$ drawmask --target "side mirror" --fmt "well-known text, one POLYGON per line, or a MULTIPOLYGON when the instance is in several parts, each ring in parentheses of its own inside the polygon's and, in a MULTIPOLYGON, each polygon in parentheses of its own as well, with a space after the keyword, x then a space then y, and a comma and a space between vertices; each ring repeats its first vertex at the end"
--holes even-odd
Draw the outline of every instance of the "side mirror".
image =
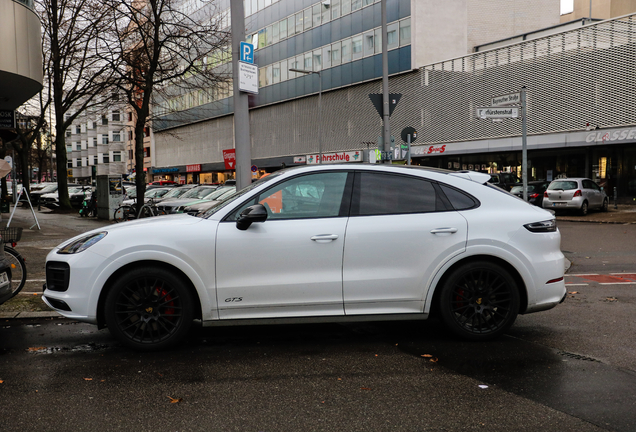
POLYGON ((257 222, 263 222, 267 219, 268 215, 266 208, 261 204, 255 204, 244 209, 239 216, 236 223, 237 229, 242 230, 246 230, 250 227, 252 223, 257 222))

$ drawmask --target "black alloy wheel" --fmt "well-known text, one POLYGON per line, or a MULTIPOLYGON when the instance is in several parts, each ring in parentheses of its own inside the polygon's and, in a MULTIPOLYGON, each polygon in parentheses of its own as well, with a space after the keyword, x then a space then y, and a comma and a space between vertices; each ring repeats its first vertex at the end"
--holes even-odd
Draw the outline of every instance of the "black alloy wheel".
POLYGON ((588 213, 589 208, 588 203, 587 201, 584 201, 581 206, 580 210, 580 214, 583 216, 587 215, 588 213))
POLYGON ((499 265, 484 261, 479 261, 465 264, 454 270, 452 274, 443 285, 439 304, 442 318, 447 327, 453 332, 463 338, 476 341, 492 339, 506 332, 514 322, 519 311, 519 292, 516 282, 508 272, 499 265))
POLYGON ((107 296, 105 304, 105 320, 110 331, 122 344, 138 350, 151 351, 169 348, 183 341, 192 324, 194 304, 190 290, 183 281, 170 271, 157 267, 145 267, 130 271, 116 281, 107 296))

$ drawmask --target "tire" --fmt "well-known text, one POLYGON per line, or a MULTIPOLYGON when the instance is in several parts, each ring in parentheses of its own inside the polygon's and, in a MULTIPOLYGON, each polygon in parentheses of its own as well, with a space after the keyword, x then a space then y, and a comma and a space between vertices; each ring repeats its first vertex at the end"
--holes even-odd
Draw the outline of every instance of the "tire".
POLYGON ((132 206, 125 205, 117 208, 114 213, 114 217, 113 218, 115 222, 120 222, 125 221, 130 219, 130 215, 132 214, 133 210, 132 206))
POLYGON ((27 270, 25 261, 17 251, 11 247, 4 245, 5 257, 9 262, 11 269, 12 277, 11 275, 12 283, 11 282, 12 289, 12 297, 18 294, 23 288, 26 282, 27 274, 27 270))
POLYGON ((606 212, 608 211, 609 205, 609 201, 606 197, 606 199, 604 199, 601 209, 601 211, 606 212))
POLYGON ((588 214, 589 208, 587 201, 584 201, 582 204, 580 209, 579 210, 580 215, 585 216, 588 214))
POLYGON ((510 273, 500 266, 486 261, 477 261, 462 265, 454 270, 444 283, 439 299, 440 313, 444 323, 450 331, 465 339, 476 341, 488 340, 500 336, 509 329, 516 319, 519 308, 519 288, 510 273))
POLYGON ((116 280, 106 298, 104 311, 106 323, 112 335, 127 347, 143 351, 155 351, 172 347, 184 340, 192 325, 194 314, 194 303, 190 290, 182 280, 170 271, 158 267, 150 266, 136 269, 126 273, 116 280))

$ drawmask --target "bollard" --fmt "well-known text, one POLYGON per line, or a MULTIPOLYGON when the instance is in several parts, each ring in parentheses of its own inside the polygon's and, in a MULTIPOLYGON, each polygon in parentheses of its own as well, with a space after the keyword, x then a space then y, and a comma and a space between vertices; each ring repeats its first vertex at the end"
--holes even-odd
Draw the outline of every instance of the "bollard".
POLYGON ((617 187, 615 187, 613 188, 614 200, 614 208, 617 209, 617 187))

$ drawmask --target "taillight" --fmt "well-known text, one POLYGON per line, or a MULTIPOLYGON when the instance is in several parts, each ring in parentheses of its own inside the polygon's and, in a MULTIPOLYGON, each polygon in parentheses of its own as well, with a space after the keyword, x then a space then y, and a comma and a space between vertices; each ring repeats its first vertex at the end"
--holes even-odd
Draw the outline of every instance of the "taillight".
POLYGON ((539 196, 539 194, 537 193, 535 193, 531 195, 530 194, 530 198, 538 198, 539 196))
POLYGON ((544 193, 544 198, 548 198, 548 194, 546 190, 544 193))
POLYGON ((582 196, 581 190, 577 190, 574 194, 573 197, 577 197, 582 196))

